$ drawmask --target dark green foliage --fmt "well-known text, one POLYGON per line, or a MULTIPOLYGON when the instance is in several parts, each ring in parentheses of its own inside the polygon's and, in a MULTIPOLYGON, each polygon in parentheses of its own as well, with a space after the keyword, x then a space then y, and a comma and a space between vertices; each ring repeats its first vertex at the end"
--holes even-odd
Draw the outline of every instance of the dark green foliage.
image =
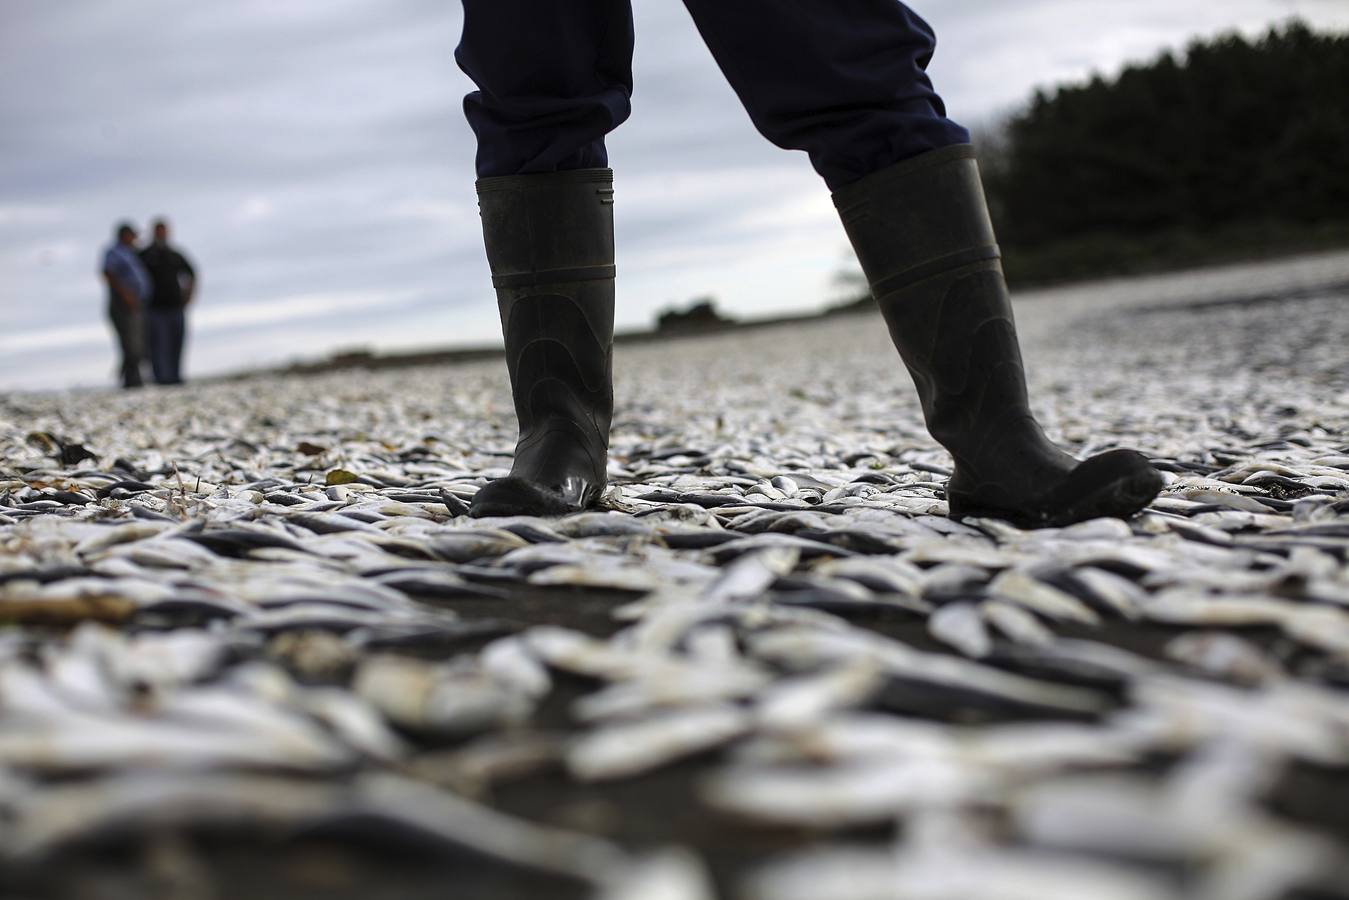
POLYGON ((685 309, 668 308, 659 313, 657 318, 656 331, 664 333, 679 331, 687 331, 718 328, 731 324, 734 320, 725 316, 716 309, 716 299, 710 296, 694 299, 685 309))
MULTIPOLYGON (((1093 264, 1110 270, 1112 240, 1125 256, 1137 256, 1139 247, 1161 243, 1172 233, 1198 245, 1229 232, 1304 235, 1349 222, 1349 35, 1322 35, 1294 21, 1253 41, 1234 34, 1191 44, 1181 59, 1166 53, 1149 64, 1126 67, 1113 81, 1099 78, 1037 94, 983 153, 990 204, 1011 262, 1064 255, 1053 251, 1070 244, 1103 249, 1093 264)), ((1116 269, 1138 268, 1122 258, 1116 269)), ((1025 273, 1040 279, 1049 273, 1025 273)))

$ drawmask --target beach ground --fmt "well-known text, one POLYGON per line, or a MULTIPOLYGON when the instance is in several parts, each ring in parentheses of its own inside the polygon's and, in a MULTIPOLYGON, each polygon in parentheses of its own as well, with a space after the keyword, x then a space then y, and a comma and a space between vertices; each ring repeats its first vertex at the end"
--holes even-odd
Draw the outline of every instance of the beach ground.
POLYGON ((1138 518, 1027 532, 993 520, 950 521, 942 489, 950 461, 923 430, 916 400, 877 315, 859 314, 619 349, 610 490, 601 511, 560 519, 471 520, 462 514, 475 489, 508 469, 515 428, 501 362, 266 377, 127 393, 30 394, 0 398, 0 875, 11 897, 571 897, 763 900, 902 897, 1349 898, 1349 365, 1349 267, 1342 256, 1038 293, 1017 303, 1035 408, 1050 436, 1080 455, 1134 446, 1168 476, 1163 496, 1138 518))

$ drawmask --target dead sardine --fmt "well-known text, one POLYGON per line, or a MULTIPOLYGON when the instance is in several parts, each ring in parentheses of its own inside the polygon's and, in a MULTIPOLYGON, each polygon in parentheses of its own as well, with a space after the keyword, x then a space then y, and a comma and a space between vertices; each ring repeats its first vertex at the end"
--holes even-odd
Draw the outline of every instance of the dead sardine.
POLYGON ((552 689, 552 680, 539 658, 531 651, 523 638, 519 636, 511 636, 496 640, 484 647, 479 656, 482 669, 502 684, 509 685, 529 697, 540 699, 552 689))
POLYGON ((756 712, 762 725, 771 729, 786 729, 803 727, 834 711, 864 704, 879 688, 884 681, 881 668, 868 660, 843 665, 818 674, 790 678, 773 685, 759 695, 756 712))
POLYGON ((1020 570, 1010 570, 1000 574, 989 584, 988 591, 991 595, 1013 601, 1032 611, 1057 621, 1066 621, 1097 626, 1101 621, 1099 615, 1076 598, 1020 570))
POLYGON ((522 721, 534 707, 528 696, 502 684, 488 674, 475 668, 438 665, 404 657, 376 656, 362 662, 353 680, 353 691, 375 707, 394 724, 421 732, 452 735, 470 733, 522 721))
POLYGON ((992 648, 992 641, 979 610, 973 603, 956 602, 941 606, 927 618, 928 632, 939 641, 972 658, 978 658, 988 655, 992 648))
POLYGON ((1034 646, 1043 646, 1053 642, 1055 638, 1054 633, 1040 622, 1035 616, 1020 605, 1002 600, 994 599, 980 603, 978 609, 983 618, 1005 636, 1016 643, 1034 646))
POLYGON ((1077 713, 1099 712, 1106 704, 1105 699, 1096 693, 1018 676, 971 661, 942 654, 925 653, 878 635, 858 631, 838 632, 797 627, 777 629, 747 638, 754 657, 776 660, 795 667, 804 667, 845 660, 872 659, 891 674, 920 683, 930 683, 1016 703, 1077 713))
POLYGON ((1234 635, 1216 631, 1182 635, 1168 642, 1164 650, 1167 657, 1206 673, 1241 684, 1255 685, 1283 677, 1283 671, 1279 664, 1253 644, 1234 635))
POLYGON ((780 826, 822 829, 892 822, 912 808, 933 805, 954 805, 992 792, 996 782, 995 776, 949 761, 927 758, 871 761, 825 767, 793 767, 734 766, 717 773, 700 785, 699 798, 722 813, 780 826))
POLYGON ((745 734, 751 726, 750 714, 728 704, 655 713, 649 718, 604 726, 576 740, 566 753, 566 763, 570 772, 580 780, 589 781, 623 778, 642 773, 690 755, 717 747, 745 734))
POLYGON ((799 558, 799 550, 794 547, 783 546, 762 549, 742 556, 731 563, 717 580, 708 586, 703 593, 703 599, 711 602, 752 598, 766 591, 776 579, 790 572, 795 566, 799 558))

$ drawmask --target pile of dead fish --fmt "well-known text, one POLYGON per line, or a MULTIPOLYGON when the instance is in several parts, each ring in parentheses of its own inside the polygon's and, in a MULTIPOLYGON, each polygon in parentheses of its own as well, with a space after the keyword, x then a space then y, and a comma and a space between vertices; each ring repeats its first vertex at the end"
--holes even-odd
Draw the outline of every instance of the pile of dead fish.
POLYGON ((466 504, 485 479, 505 472, 514 432, 496 364, 214 384, 125 396, 88 393, 7 398, 0 411, 0 868, 44 864, 109 836, 204 828, 275 837, 327 823, 379 823, 588 887, 598 896, 762 900, 896 898, 1255 900, 1345 884, 1346 838, 1269 802, 1289 772, 1314 771, 1349 799, 1349 378, 1343 366, 1344 295, 1275 304, 1098 312, 1062 330, 1050 310, 1023 310, 1036 397, 1049 431, 1081 453, 1138 445, 1169 475, 1166 491, 1143 516, 1040 531, 945 516, 946 458, 925 434, 901 371, 869 320, 846 320, 625 351, 618 360, 620 398, 607 509, 558 519, 467 519, 466 504), (688 802, 728 827, 796 834, 795 849, 710 876, 693 836, 649 846, 502 812, 493 792, 523 779, 553 777, 590 789, 693 764, 688 802))

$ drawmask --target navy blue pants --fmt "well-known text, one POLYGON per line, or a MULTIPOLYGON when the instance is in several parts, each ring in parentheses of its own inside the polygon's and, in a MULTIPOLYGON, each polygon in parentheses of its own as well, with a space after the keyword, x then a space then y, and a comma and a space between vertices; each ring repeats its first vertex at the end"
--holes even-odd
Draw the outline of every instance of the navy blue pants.
MULTIPOLYGON (((832 191, 867 174, 933 149, 969 141, 968 131, 947 117, 925 71, 936 42, 929 24, 897 0, 683 0, 701 34, 759 131, 780 148, 804 150, 832 191)), ((633 84, 631 65, 634 39, 630 0, 464 0, 464 30, 455 59, 480 89, 465 97, 465 114, 478 139, 477 172, 480 177, 607 166, 604 137, 628 117, 633 84)))
POLYGON ((150 360, 155 381, 160 384, 182 384, 181 369, 181 360, 185 339, 185 314, 183 308, 165 309, 151 307, 146 314, 146 334, 150 360))

